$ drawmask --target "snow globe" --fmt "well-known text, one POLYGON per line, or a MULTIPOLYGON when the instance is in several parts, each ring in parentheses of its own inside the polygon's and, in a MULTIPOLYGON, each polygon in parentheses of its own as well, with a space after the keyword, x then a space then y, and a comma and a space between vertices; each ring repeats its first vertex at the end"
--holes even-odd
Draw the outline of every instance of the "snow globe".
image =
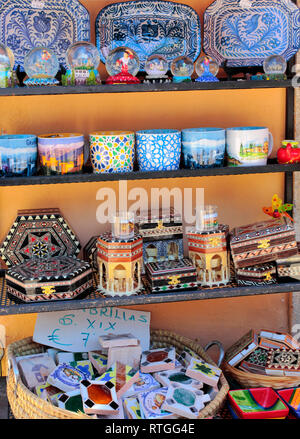
POLYGON ((52 50, 45 47, 36 47, 29 52, 25 57, 24 62, 24 69, 28 77, 23 83, 27 86, 47 86, 56 85, 60 82, 54 78, 59 70, 59 63, 58 59, 56 55, 52 50))
POLYGON ((198 75, 198 79, 197 77, 195 81, 200 82, 217 82, 219 81, 217 77, 216 76, 219 70, 219 66, 217 62, 212 58, 208 56, 200 56, 196 63, 196 71, 198 75))
POLYGON ((167 74, 166 74, 169 68, 169 64, 166 58, 162 55, 157 54, 155 55, 151 55, 146 61, 145 66, 145 70, 147 74, 145 78, 144 83, 157 83, 170 82, 170 79, 167 74))
POLYGON ((100 56, 97 48, 91 42, 79 41, 70 46, 66 54, 66 60, 68 67, 65 75, 62 75, 62 85, 96 85, 101 83, 100 75, 97 69, 100 63, 100 56))
POLYGON ((279 55, 271 55, 265 59, 263 63, 263 67, 265 75, 264 74, 264 79, 286 79, 286 74, 285 74, 287 67, 287 63, 285 59, 281 56, 279 55))
POLYGON ((171 64, 171 71, 173 75, 173 82, 177 83, 184 82, 191 82, 191 74, 192 76, 194 70, 194 66, 193 62, 189 57, 185 56, 181 56, 174 59, 171 64))
POLYGON ((136 76, 139 71, 140 64, 138 56, 135 51, 125 46, 121 46, 112 50, 108 55, 106 59, 106 69, 109 75, 108 79, 106 81, 107 84, 136 84, 141 82, 136 76))
POLYGON ((7 47, 2 44, 0 44, 0 88, 6 88, 11 86, 12 70, 12 68, 14 64, 14 59, 13 54, 11 51, 9 52, 7 47))

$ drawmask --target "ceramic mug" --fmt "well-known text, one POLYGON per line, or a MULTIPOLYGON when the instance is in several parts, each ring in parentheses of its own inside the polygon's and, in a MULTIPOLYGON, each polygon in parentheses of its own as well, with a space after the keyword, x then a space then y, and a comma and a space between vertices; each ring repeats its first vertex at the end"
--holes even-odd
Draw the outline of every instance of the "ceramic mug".
POLYGON ((262 166, 267 164, 267 160, 271 153, 273 148, 273 137, 268 128, 264 127, 248 126, 250 127, 234 127, 226 129, 226 146, 228 166, 262 166))
POLYGON ((27 176, 35 175, 37 164, 37 137, 33 135, 0 135, 0 175, 9 175, 16 176, 20 175, 27 176))
POLYGON ((142 130, 136 132, 136 143, 138 163, 140 171, 163 170, 177 170, 180 164, 181 150, 181 133, 179 130, 171 129, 154 129, 152 130, 142 130))
POLYGON ((185 168, 193 169, 215 167, 223 166, 225 151, 225 129, 221 128, 210 128, 191 128, 182 130, 182 150, 185 168))
POLYGON ((89 137, 90 141, 90 146, 91 160, 94 174, 95 173, 131 172, 133 169, 134 157, 135 137, 134 132, 128 131, 100 131, 91 133, 89 137))
POLYGON ((59 133, 57 134, 46 134, 38 136, 38 149, 40 165, 42 172, 46 175, 56 174, 77 173, 82 171, 84 160, 84 135, 75 133, 59 133))

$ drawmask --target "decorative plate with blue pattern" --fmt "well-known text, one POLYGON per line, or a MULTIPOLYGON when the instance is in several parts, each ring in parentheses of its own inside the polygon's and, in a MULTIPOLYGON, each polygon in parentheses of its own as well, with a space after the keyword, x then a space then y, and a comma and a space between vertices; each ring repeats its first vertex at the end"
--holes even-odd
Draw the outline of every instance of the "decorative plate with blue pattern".
POLYGON ((201 27, 199 17, 194 9, 187 5, 161 0, 134 0, 136 1, 122 2, 109 5, 103 8, 99 13, 96 19, 96 43, 101 55, 101 61, 105 63, 106 58, 111 50, 120 46, 125 46, 134 50, 139 57, 140 63, 140 69, 144 71, 144 66, 148 57, 154 54, 164 55, 170 63, 175 58, 182 55, 186 55, 194 61, 198 58, 201 50, 201 27))
POLYGON ((300 9, 290 0, 215 0, 206 10, 204 14, 204 37, 203 46, 205 53, 221 63, 227 60, 227 66, 255 66, 262 65, 265 58, 271 55, 281 55, 287 60, 294 56, 300 47, 300 9))
POLYGON ((21 71, 24 71, 23 65, 26 54, 35 47, 40 46, 46 47, 53 50, 57 56, 61 65, 66 66, 65 54, 68 48, 71 44, 77 41, 90 41, 90 20, 89 13, 83 5, 77 0, 0 0, 0 42, 6 45, 13 51, 15 58, 15 69, 19 64, 21 71))

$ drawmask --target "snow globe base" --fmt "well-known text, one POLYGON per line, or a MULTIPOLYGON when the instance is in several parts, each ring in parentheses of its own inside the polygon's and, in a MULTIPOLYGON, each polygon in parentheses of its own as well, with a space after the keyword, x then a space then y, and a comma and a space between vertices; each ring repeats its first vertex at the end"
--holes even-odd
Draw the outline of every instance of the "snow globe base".
POLYGON ((128 73, 119 73, 119 74, 107 77, 106 84, 140 84, 140 80, 134 76, 128 73))

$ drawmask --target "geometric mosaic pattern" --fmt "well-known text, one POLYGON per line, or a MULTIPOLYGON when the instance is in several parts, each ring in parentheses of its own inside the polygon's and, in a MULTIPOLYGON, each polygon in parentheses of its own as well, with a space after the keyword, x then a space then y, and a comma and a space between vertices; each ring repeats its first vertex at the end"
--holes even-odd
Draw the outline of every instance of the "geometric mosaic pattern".
POLYGON ((61 256, 76 256, 79 252, 81 247, 78 239, 65 220, 58 209, 37 209, 35 210, 19 211, 18 215, 0 248, 0 256, 4 261, 8 267, 20 264, 30 259, 37 259, 61 256))

